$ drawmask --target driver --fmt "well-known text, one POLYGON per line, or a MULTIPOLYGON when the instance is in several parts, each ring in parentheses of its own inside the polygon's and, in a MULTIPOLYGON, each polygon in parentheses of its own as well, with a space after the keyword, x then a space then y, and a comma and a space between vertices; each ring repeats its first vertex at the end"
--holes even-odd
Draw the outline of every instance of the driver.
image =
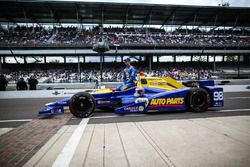
POLYGON ((117 87, 116 90, 119 91, 125 90, 129 88, 133 87, 137 84, 135 83, 136 81, 136 70, 132 65, 131 67, 131 62, 130 58, 126 58, 124 61, 124 62, 126 66, 126 67, 123 71, 122 79, 123 83, 123 84, 117 87))

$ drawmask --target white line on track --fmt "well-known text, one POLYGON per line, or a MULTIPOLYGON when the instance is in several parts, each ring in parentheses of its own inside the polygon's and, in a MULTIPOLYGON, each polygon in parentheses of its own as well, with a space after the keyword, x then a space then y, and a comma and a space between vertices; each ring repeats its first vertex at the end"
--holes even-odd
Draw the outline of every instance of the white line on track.
POLYGON ((250 99, 250 97, 227 97, 229 98, 224 98, 227 99, 250 99))
POLYGON ((0 120, 0 123, 4 123, 13 122, 29 122, 33 120, 31 119, 21 119, 17 120, 0 120))
POLYGON ((214 112, 228 112, 241 111, 250 111, 250 109, 229 109, 225 110, 219 110, 214 112))
POLYGON ((89 118, 84 118, 86 119, 82 119, 82 120, 75 130, 70 138, 59 155, 57 157, 52 166, 55 167, 68 167, 73 156, 75 152, 76 148, 79 143, 84 131, 89 120, 89 118))

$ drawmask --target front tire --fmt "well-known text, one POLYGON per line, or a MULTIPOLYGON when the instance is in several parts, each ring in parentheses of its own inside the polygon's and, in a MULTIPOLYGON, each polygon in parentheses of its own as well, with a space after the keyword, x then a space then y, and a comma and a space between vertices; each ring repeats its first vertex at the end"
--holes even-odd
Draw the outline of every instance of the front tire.
POLYGON ((207 111, 208 108, 210 104, 210 96, 208 92, 205 89, 199 88, 195 89, 191 89, 189 93, 188 94, 186 102, 187 108, 193 112, 203 112, 207 111))
POLYGON ((94 112, 95 108, 95 102, 94 97, 90 94, 86 92, 79 92, 72 96, 70 100, 70 104, 69 109, 70 107, 70 112, 76 117, 83 118, 88 117, 94 112))

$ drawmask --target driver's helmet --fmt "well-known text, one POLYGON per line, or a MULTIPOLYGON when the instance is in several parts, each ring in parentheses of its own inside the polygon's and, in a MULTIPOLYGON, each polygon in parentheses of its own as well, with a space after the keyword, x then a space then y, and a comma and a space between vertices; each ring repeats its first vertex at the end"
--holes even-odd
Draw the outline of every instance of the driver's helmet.
POLYGON ((143 87, 136 87, 135 91, 134 96, 139 97, 144 95, 145 93, 145 91, 143 87))

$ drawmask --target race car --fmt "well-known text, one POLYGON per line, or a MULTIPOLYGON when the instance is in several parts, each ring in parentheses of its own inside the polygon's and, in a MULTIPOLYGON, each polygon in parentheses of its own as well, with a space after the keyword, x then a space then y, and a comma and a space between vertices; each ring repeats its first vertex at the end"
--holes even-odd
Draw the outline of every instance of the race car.
MULTIPOLYGON (((120 91, 115 91, 115 89, 107 88, 85 92, 87 91, 76 93, 70 98, 59 100, 46 104, 39 112, 39 116, 60 114, 64 114, 64 107, 69 105, 70 112, 76 117, 84 118, 85 117, 89 117, 94 112, 96 108, 104 110, 113 110, 116 114, 139 113, 156 112, 179 111, 185 110, 195 112, 202 112, 207 111, 209 107, 220 107, 224 105, 223 92, 223 88, 219 87, 215 87, 214 80, 198 81, 192 82, 191 87, 187 87, 184 83, 181 83, 169 77, 165 78, 153 77, 140 76, 136 86, 126 90, 120 91), (138 87, 142 87, 144 92, 143 96, 137 96, 135 93, 138 87)), ((190 81, 188 85, 190 86, 190 81)))

